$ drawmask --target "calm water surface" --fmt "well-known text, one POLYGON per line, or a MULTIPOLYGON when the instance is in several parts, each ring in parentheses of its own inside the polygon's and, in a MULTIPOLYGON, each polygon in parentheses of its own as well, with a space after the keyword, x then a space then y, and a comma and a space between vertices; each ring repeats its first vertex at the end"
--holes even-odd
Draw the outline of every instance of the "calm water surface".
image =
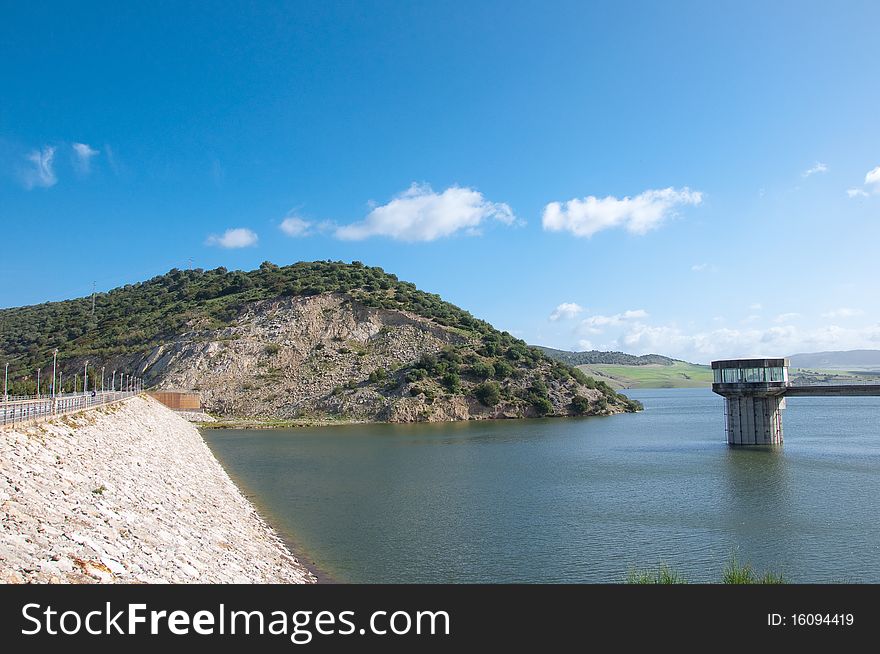
POLYGON ((792 581, 880 581, 880 398, 790 398, 784 415, 785 445, 774 451, 733 450, 724 441, 721 398, 704 389, 628 391, 645 404, 645 412, 614 417, 404 425, 362 425, 274 431, 210 430, 203 432, 212 450, 243 489, 299 552, 332 578, 344 582, 619 582, 632 570, 667 562, 693 581, 714 581, 732 554, 762 570, 781 571, 792 581))

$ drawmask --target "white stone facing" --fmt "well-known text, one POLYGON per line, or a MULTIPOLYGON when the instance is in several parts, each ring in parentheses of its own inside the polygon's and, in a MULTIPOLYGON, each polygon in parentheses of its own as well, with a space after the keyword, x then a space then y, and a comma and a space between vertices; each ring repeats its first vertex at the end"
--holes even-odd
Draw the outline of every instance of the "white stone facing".
POLYGON ((275 532, 263 521, 216 460, 194 426, 156 401, 142 396, 61 418, 51 422, 0 431, 0 583, 312 583, 316 578, 295 559, 275 532))

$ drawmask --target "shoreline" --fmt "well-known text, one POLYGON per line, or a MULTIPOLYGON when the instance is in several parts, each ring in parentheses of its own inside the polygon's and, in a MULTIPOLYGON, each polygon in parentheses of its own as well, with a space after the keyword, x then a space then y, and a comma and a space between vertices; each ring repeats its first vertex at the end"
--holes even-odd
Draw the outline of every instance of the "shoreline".
POLYGON ((427 421, 397 421, 332 418, 325 419, 309 418, 284 420, 280 419, 222 418, 211 416, 212 420, 208 421, 192 421, 195 427, 200 430, 266 430, 361 425, 403 425, 426 424, 447 424, 463 422, 498 422, 563 419, 577 419, 607 417, 642 412, 645 408, 641 408, 636 411, 618 411, 585 415, 557 415, 502 417, 472 417, 467 419, 427 421))
POLYGON ((308 553, 305 548, 296 541, 292 533, 281 527, 277 518, 259 499, 259 495, 251 490, 244 481, 225 466, 222 459, 215 453, 203 435, 199 433, 214 458, 223 468, 229 478, 235 485, 241 495, 250 503, 261 518, 285 545, 298 562, 306 568, 315 578, 315 584, 335 584, 344 583, 335 579, 332 575, 321 568, 308 553))

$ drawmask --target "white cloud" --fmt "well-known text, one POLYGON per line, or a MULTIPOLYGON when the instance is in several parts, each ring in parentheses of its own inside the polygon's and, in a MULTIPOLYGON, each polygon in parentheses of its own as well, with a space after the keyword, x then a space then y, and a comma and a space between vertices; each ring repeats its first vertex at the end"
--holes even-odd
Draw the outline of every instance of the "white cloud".
POLYGON ((808 177, 814 174, 819 173, 824 173, 828 171, 829 167, 825 164, 820 162, 816 162, 816 164, 811 168, 807 170, 802 173, 802 177, 808 177))
POLYGON ((865 185, 880 185, 880 166, 878 166, 868 172, 865 177, 865 185))
POLYGON ((709 269, 709 264, 705 263, 702 263, 698 264, 693 264, 690 269, 694 272, 703 272, 709 269))
POLYGON ((822 318, 831 319, 856 317, 865 314, 862 310, 843 307, 820 314, 822 318))
POLYGON ((783 356, 798 352, 876 348, 880 345, 880 323, 856 328, 843 328, 835 325, 809 330, 803 330, 790 325, 765 328, 753 328, 735 329, 724 327, 691 333, 686 332, 675 325, 650 325, 642 323, 635 323, 626 326, 623 332, 610 342, 601 344, 601 349, 620 350, 635 354, 657 353, 694 362, 705 363, 713 359, 758 356, 783 356))
POLYGON ((579 350, 584 351, 594 350, 595 348, 592 342, 586 339, 580 339, 578 342, 578 346, 579 350))
POLYGON ((22 174, 22 178, 25 188, 30 189, 37 187, 49 188, 57 183, 57 178, 54 171, 54 157, 56 148, 52 146, 45 146, 40 150, 36 150, 29 153, 26 158, 32 165, 32 167, 25 169, 22 174))
POLYGON ((414 183, 409 189, 392 199, 389 203, 373 208, 364 220, 340 227, 335 230, 335 237, 345 240, 360 240, 374 236, 385 236, 402 241, 430 241, 449 236, 462 230, 469 234, 476 234, 484 221, 491 219, 510 225, 516 223, 516 218, 508 204, 488 202, 480 192, 469 188, 453 186, 440 193, 434 192, 429 185, 414 183))
POLYGON ((210 234, 206 241, 207 245, 217 246, 229 249, 243 248, 256 245, 258 241, 258 237, 256 233, 246 228, 232 228, 225 231, 222 236, 210 234))
POLYGON ((78 173, 85 175, 89 173, 91 168, 91 159, 99 154, 99 151, 92 148, 87 144, 81 143, 75 143, 71 145, 74 152, 74 165, 78 173))
POLYGON ((584 308, 575 303, 560 303, 554 310, 549 317, 549 320, 556 321, 563 319, 570 319, 574 318, 583 312, 584 308))
POLYGON ((622 227, 631 233, 641 235, 660 226, 668 217, 674 215, 676 207, 682 205, 699 205, 702 201, 702 193, 688 188, 677 189, 671 188, 648 190, 634 197, 625 197, 621 199, 611 196, 601 198, 590 196, 580 199, 573 199, 563 203, 553 202, 546 205, 543 212, 542 223, 545 230, 552 231, 568 231, 579 237, 589 237, 602 230, 618 227, 622 227))
POLYGON ((312 223, 296 216, 287 216, 278 227, 288 236, 293 237, 304 237, 311 234, 312 223))
POLYGON ((780 314, 774 318, 774 322, 779 323, 787 322, 795 319, 800 317, 802 314, 795 312, 789 312, 780 314))
POLYGON ((755 303, 749 306, 750 311, 751 310, 761 310, 763 305, 759 303, 755 303))
POLYGON ((846 191, 847 195, 851 198, 860 197, 867 197, 870 195, 862 189, 853 188, 846 191))
POLYGON ((620 325, 626 322, 646 318, 649 314, 643 309, 629 310, 609 316, 599 315, 590 316, 582 321, 581 325, 588 328, 596 328, 600 327, 620 325))

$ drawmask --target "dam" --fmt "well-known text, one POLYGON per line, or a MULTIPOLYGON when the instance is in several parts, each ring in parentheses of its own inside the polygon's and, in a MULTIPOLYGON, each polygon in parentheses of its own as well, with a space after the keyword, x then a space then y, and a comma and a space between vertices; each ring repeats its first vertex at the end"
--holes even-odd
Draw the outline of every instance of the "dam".
POLYGON ((788 358, 749 358, 712 361, 713 379, 712 390, 725 398, 725 430, 728 444, 732 446, 766 446, 781 445, 783 441, 783 427, 782 412, 786 405, 785 398, 791 396, 880 396, 880 384, 851 384, 795 385, 790 382, 788 370, 790 363, 788 358))

